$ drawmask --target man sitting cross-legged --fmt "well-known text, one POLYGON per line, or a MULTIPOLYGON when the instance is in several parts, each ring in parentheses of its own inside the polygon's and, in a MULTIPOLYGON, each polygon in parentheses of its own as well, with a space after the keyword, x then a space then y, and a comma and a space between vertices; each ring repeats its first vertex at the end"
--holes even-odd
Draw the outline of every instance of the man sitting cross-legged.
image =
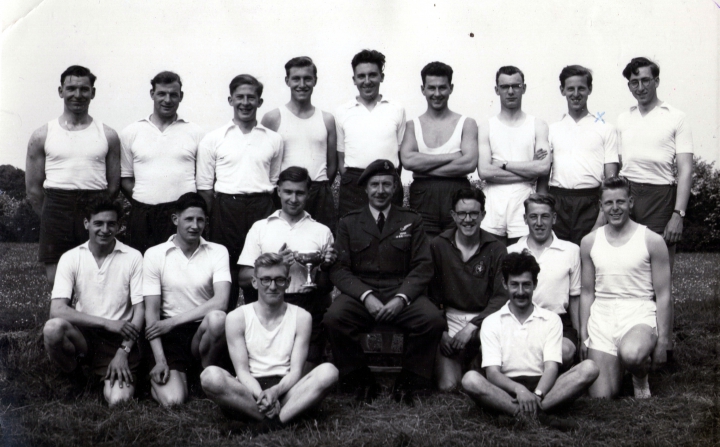
POLYGON ((132 399, 134 392, 134 375, 139 364, 138 350, 133 348, 143 326, 144 308, 141 286, 143 262, 140 252, 114 239, 119 227, 118 221, 122 211, 120 204, 102 196, 92 200, 87 212, 84 224, 89 233, 89 241, 64 253, 59 261, 52 294, 50 317, 43 330, 45 348, 50 358, 63 371, 71 374, 71 380, 82 374, 78 363, 82 360, 87 361, 93 374, 104 379, 104 397, 110 406, 132 399), (71 298, 75 299, 76 305, 71 308, 71 298))
POLYGON ((598 368, 592 360, 586 360, 558 377, 558 372, 562 359, 562 324, 559 315, 533 304, 532 300, 540 267, 532 255, 525 253, 509 253, 502 262, 502 273, 509 300, 505 306, 485 319, 481 328, 482 362, 487 378, 475 371, 468 372, 462 379, 462 386, 480 406, 504 412, 517 417, 538 415, 539 421, 557 428, 574 428, 572 423, 548 416, 545 412, 576 399, 591 385, 598 375, 598 368))
POLYGON ((283 261, 283 257, 274 253, 266 253, 257 258, 252 284, 258 291, 258 301, 243 306, 230 313, 225 320, 228 346, 237 377, 216 366, 207 367, 201 375, 201 384, 208 397, 219 405, 226 415, 263 421, 272 427, 284 424, 320 403, 338 380, 338 371, 331 363, 322 363, 303 377, 302 372, 308 352, 312 327, 312 317, 307 311, 284 301, 285 290, 290 281, 289 268, 283 261))
POLYGON ((155 365, 150 372, 153 398, 163 405, 179 404, 185 401, 188 393, 187 384, 187 373, 192 372, 198 374, 202 367, 219 364, 224 360, 228 361, 225 337, 225 320, 231 285, 228 252, 224 246, 206 241, 201 237, 207 222, 207 203, 198 193, 191 192, 182 195, 176 202, 172 220, 177 229, 175 234, 166 242, 148 249, 144 259, 144 277, 143 292, 145 296, 147 328, 146 337, 150 342, 155 365))

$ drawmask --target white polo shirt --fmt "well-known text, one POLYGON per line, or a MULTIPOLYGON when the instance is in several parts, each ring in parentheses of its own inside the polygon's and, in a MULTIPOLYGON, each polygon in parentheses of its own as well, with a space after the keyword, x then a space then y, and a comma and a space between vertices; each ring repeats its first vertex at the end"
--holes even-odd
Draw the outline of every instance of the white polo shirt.
POLYGON ((378 159, 386 159, 392 162, 395 166, 399 166, 399 148, 404 135, 406 124, 406 117, 404 108, 396 102, 382 98, 371 111, 356 99, 352 100, 338 108, 335 114, 337 137, 337 151, 345 154, 345 167, 365 169, 369 164, 378 159))
POLYGON ((562 324, 559 316, 535 305, 532 314, 521 324, 510 310, 508 302, 498 311, 484 319, 480 333, 482 353, 482 367, 500 366, 501 372, 509 377, 526 376, 541 376, 544 371, 544 362, 553 361, 562 364, 562 324))
POLYGON ((199 126, 179 118, 162 131, 152 123, 149 116, 127 126, 120 134, 121 148, 121 177, 134 177, 133 199, 145 204, 151 205, 176 201, 184 193, 196 191, 195 180, 195 169, 197 150, 203 134, 199 126))
POLYGON ((551 246, 546 247, 539 257, 529 249, 527 242, 528 236, 521 237, 518 242, 508 247, 508 253, 520 253, 527 248, 535 258, 540 267, 537 286, 533 294, 533 303, 558 315, 567 313, 567 309, 569 305, 569 297, 581 295, 581 263, 579 246, 571 242, 559 239, 553 232, 551 246))
POLYGON ((574 189, 595 188, 600 186, 604 175, 604 165, 610 163, 618 163, 617 136, 616 129, 610 124, 589 114, 582 118, 577 123, 570 115, 565 114, 561 120, 549 126, 549 141, 551 150, 553 154, 553 164, 549 184, 550 186, 568 189, 574 189))
POLYGON ((186 257, 180 248, 175 245, 173 241, 176 235, 172 235, 168 241, 150 248, 146 251, 144 259, 143 290, 143 296, 161 295, 162 300, 161 315, 163 319, 173 317, 194 309, 203 304, 214 296, 214 284, 221 282, 231 282, 228 251, 225 247, 219 244, 208 242, 201 238, 199 246, 190 258, 186 257))
POLYGON ((662 185, 674 184, 675 180, 672 171, 672 167, 676 154, 685 153, 693 153, 693 144, 691 130, 686 118, 686 114, 666 103, 661 103, 643 117, 636 106, 631 107, 629 111, 621 114, 618 119, 619 147, 619 152, 622 157, 623 166, 620 173, 632 182, 662 185))
MULTIPOLYGON (((266 219, 260 220, 254 223, 247 235, 244 247, 238 259, 238 265, 249 266, 253 267, 256 259, 263 253, 278 253, 284 243, 290 250, 299 252, 310 251, 323 251, 333 246, 334 241, 332 233, 328 227, 313 220, 306 211, 303 217, 293 225, 281 217, 281 210, 277 210, 266 219)), ((302 286, 307 280, 307 272, 304 266, 296 262, 290 267, 291 281, 286 291, 288 293, 298 293, 302 291, 302 286)))
POLYGON ((196 166, 196 190, 209 190, 213 189, 217 192, 228 194, 242 194, 270 192, 274 189, 280 172, 283 155, 283 141, 279 134, 259 124, 245 135, 232 120, 226 125, 207 134, 200 143, 196 166))
POLYGON ((74 299, 76 311, 111 320, 121 320, 130 321, 132 317, 132 306, 143 301, 142 284, 143 259, 140 252, 116 240, 114 249, 104 260, 102 266, 98 267, 95 259, 89 248, 89 241, 68 251, 62 255, 58 264, 51 299, 74 299))

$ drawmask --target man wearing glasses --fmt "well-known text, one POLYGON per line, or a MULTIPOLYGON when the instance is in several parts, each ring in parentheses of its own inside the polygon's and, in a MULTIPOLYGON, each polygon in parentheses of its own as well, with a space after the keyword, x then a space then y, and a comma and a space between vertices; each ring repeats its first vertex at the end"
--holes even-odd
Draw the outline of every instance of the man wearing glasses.
POLYGON ((447 330, 443 332, 436 360, 436 376, 439 388, 445 392, 458 387, 463 373, 467 371, 480 350, 479 330, 485 317, 499 310, 507 301, 500 272, 502 261, 507 252, 503 244, 479 226, 485 215, 485 195, 477 188, 464 188, 453 194, 451 215, 457 226, 442 233, 431 242, 431 249, 434 266, 434 273, 429 290, 430 297, 438 304, 442 304, 447 322, 447 330))

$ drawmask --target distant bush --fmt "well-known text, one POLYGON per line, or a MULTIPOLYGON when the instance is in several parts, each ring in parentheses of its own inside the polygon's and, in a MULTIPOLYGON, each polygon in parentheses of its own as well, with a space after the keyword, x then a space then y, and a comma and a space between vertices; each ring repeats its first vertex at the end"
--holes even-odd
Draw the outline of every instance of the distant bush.
POLYGON ((0 242, 35 242, 39 241, 40 220, 33 210, 27 199, 19 200, 14 198, 8 194, 0 194, 0 242))
POLYGON ((714 168, 714 162, 709 163, 695 156, 692 188, 684 224, 683 239, 678 245, 679 250, 687 252, 703 252, 720 251, 720 172, 714 168))

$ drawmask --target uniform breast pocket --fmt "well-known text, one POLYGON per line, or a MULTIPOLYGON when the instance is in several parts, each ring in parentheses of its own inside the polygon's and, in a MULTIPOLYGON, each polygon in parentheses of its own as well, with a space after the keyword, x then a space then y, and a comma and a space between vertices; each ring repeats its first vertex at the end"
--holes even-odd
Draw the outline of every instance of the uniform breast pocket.
POLYGON ((409 252, 411 248, 411 237, 404 237, 400 238, 393 238, 390 243, 391 246, 403 252, 409 252))
POLYGON ((353 238, 350 242, 350 250, 354 253, 358 253, 364 251, 369 248, 371 244, 371 240, 368 238, 353 238))

